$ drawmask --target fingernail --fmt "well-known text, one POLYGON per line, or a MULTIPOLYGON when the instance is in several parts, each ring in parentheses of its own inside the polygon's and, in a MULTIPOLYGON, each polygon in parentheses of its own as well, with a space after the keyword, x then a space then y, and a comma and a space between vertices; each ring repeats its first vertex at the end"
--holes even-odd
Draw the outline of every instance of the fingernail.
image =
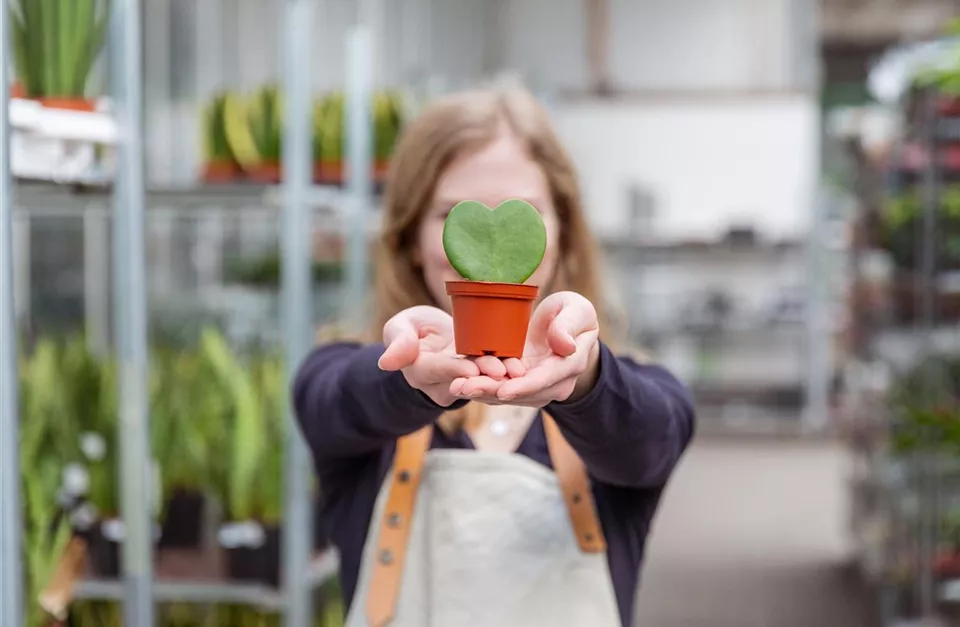
POLYGON ((517 397, 516 396, 515 394, 506 394, 508 395, 503 395, 499 397, 502 401, 504 401, 508 402, 513 400, 517 397))

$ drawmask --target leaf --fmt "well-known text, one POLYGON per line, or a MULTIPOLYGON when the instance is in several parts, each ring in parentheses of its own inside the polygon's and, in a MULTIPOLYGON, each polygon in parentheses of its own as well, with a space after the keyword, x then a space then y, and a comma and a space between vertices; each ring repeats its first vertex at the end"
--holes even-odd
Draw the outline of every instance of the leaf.
POLYGON ((516 199, 503 202, 494 210, 477 201, 464 201, 457 204, 446 218, 443 233, 443 246, 450 263, 461 276, 469 280, 511 283, 523 283, 534 273, 542 261, 546 246, 546 228, 539 213, 530 203, 516 199))

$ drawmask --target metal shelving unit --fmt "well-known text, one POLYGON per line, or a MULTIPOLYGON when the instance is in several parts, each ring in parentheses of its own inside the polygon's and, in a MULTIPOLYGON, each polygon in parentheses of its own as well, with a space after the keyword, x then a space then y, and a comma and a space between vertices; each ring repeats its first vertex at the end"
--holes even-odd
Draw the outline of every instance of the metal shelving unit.
MULTIPOLYGON (((119 438, 121 442, 121 510, 126 531, 121 581, 81 581, 76 591, 77 598, 123 601, 125 625, 153 627, 156 601, 239 602, 282 611, 287 627, 306 627, 310 624, 312 589, 338 569, 333 551, 312 563, 310 547, 311 511, 309 455, 295 428, 288 429, 284 483, 285 504, 282 579, 293 584, 280 591, 255 585, 154 581, 149 500, 148 410, 146 394, 147 330, 144 235, 145 227, 142 0, 117 0, 112 3, 108 52, 114 110, 119 134, 119 164, 112 191, 113 243, 116 281, 114 309, 118 323, 117 350, 121 369, 119 438)), ((305 66, 311 58, 311 28, 319 0, 283 0, 283 89, 285 93, 284 185, 267 191, 267 204, 281 205, 283 270, 282 295, 286 360, 289 378, 312 343, 313 333, 310 321, 311 207, 334 200, 347 210, 349 236, 347 274, 353 308, 358 309, 367 272, 366 213, 372 202, 369 177, 371 124, 368 97, 374 85, 373 42, 369 28, 382 10, 379 2, 359 2, 356 22, 347 37, 348 63, 346 148, 353 176, 346 191, 317 188, 310 183, 310 87, 305 66)), ((13 278, 13 195, 10 158, 9 89, 10 48, 8 1, 0 2, 0 276, 0 520, 0 625, 22 626, 24 615, 22 584, 18 442, 17 351, 13 278)))

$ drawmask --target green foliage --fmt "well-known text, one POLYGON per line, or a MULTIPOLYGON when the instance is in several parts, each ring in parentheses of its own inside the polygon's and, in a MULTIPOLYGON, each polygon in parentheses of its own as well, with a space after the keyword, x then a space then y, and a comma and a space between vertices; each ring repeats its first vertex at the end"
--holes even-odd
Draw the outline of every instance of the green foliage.
MULTIPOLYGON (((884 204, 881 216, 880 245, 891 253, 897 266, 906 269, 911 269, 915 267, 919 258, 918 235, 922 229, 924 202, 921 190, 913 190, 888 198, 884 204)), ((960 186, 952 185, 943 190, 937 217, 937 232, 938 266, 941 270, 960 269, 960 186)))
POLYGON ((29 97, 85 97, 89 76, 106 40, 111 4, 106 0, 11 0, 12 41, 17 78, 29 97))
POLYGON ((464 201, 457 204, 446 218, 443 231, 443 245, 449 261, 461 276, 469 280, 514 283, 523 283, 534 273, 542 261, 546 246, 546 230, 539 212, 530 204, 521 200, 507 200, 492 210, 482 203, 474 201, 464 201))
POLYGON ((226 128, 225 110, 228 94, 220 92, 216 94, 206 106, 203 112, 203 157, 208 162, 233 162, 235 158, 227 137, 226 128))

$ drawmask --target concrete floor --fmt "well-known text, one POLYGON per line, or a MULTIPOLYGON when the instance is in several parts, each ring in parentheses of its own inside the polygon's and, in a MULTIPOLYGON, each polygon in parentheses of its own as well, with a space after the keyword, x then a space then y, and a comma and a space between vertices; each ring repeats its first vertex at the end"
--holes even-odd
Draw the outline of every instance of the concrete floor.
POLYGON ((638 602, 638 627, 876 627, 871 600, 860 589, 849 565, 845 483, 847 475, 847 457, 841 445, 830 442, 705 440, 694 443, 677 471, 662 502, 648 546, 648 555, 638 602))

